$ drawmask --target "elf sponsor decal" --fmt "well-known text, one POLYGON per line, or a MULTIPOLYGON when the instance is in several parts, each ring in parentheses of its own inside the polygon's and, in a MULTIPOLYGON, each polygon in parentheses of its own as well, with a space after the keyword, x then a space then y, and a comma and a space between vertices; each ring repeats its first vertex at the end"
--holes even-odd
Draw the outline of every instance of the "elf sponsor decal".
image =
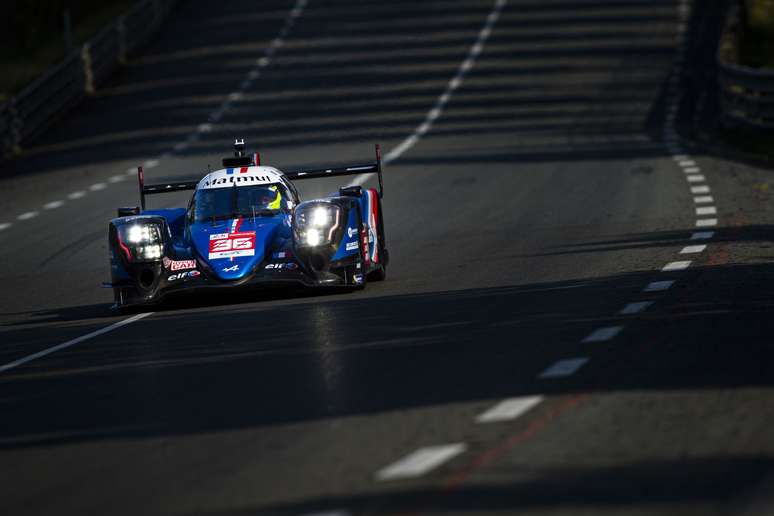
POLYGON ((234 233, 228 233, 214 234, 210 235, 209 250, 209 259, 227 258, 245 256, 255 256, 255 232, 236 232, 234 233))
POLYGON ((200 272, 195 270, 183 272, 171 275, 167 278, 167 282, 172 282, 183 279, 190 278, 194 278, 200 276, 200 272))
POLYGON ((352 227, 348 227, 347 230, 347 234, 350 239, 354 236, 358 234, 358 230, 357 229, 352 227))
POLYGON ((350 251, 357 250, 358 248, 358 242, 356 241, 352 242, 350 242, 346 244, 346 251, 350 251))
POLYGON ((266 265, 264 269, 277 270, 283 269, 288 270, 294 270, 298 268, 297 264, 293 262, 287 263, 271 263, 266 265))

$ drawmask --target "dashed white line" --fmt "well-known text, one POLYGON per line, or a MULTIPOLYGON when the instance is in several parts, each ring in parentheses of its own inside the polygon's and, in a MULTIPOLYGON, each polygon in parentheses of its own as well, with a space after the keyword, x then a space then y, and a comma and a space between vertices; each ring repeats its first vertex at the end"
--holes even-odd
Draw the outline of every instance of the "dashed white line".
POLYGON ((665 291, 669 289, 674 285, 675 281, 656 281, 648 284, 643 291, 646 292, 658 292, 665 291))
POLYGON ((632 315, 640 313, 646 310, 655 303, 652 301, 644 301, 640 302, 636 302, 628 303, 619 313, 619 315, 632 315))
POLYGON ((135 167, 130 167, 125 171, 125 175, 131 176, 137 174, 137 168, 135 167))
MULTIPOLYGON (((685 154, 678 154, 678 155, 671 156, 674 160, 680 162, 680 161, 684 161, 690 159, 690 156, 685 154)), ((673 106, 669 109, 675 111, 676 111, 677 107, 673 106)))
POLYGON ((700 186, 695 186, 691 187, 691 193, 694 194, 705 194, 710 193, 710 187, 706 185, 702 185, 700 186))
POLYGON ((688 182, 693 183, 701 182, 705 182, 706 180, 705 176, 703 175, 698 174, 694 175, 690 175, 686 176, 688 182))
POLYGON ((126 176, 122 175, 114 175, 108 178, 108 183, 114 184, 126 180, 126 176))
POLYGON ((538 378, 545 379, 557 378, 570 376, 576 372, 586 364, 590 359, 586 357, 573 358, 560 360, 539 374, 538 378))
POLYGON ((694 197, 694 203, 697 204, 703 204, 714 203, 714 199, 713 196, 698 196, 694 197))
POLYGON ((153 159, 149 160, 146 160, 143 164, 145 168, 153 168, 157 167, 160 163, 159 160, 153 159))
POLYGON ((698 167, 688 167, 683 169, 683 172, 687 174, 694 174, 702 172, 700 171, 702 170, 698 167))
POLYGON ((506 421, 515 419, 528 411, 543 401, 543 396, 529 396, 509 398, 504 400, 477 416, 476 423, 489 423, 506 421))
POLYGON ((376 473, 376 479, 380 481, 385 481, 418 477, 440 466, 466 451, 467 447, 464 443, 454 443, 421 448, 394 463, 383 468, 376 473))
POLYGON ((696 232, 692 234, 691 239, 692 240, 707 240, 713 238, 713 237, 715 233, 711 231, 707 231, 709 232, 696 232))
POLYGON ((582 343, 587 343, 602 342, 610 340, 614 338, 623 330, 623 326, 614 326, 610 327, 605 327, 594 330, 593 332, 583 339, 582 343))
POLYGON ((696 227, 712 227, 717 226, 718 222, 718 219, 714 218, 710 218, 712 219, 700 219, 696 221, 696 227))
POLYGON ((111 325, 52 347, 30 355, 4 365, 0 366, 0 373, 4 372, 66 348, 68 348, 84 341, 109 332, 136 321, 148 316, 152 315, 153 312, 145 312, 117 322, 111 325))
POLYGON ((682 161, 681 161, 677 164, 681 167, 694 167, 696 166, 696 162, 692 160, 684 160, 682 161))
POLYGON ((72 200, 79 199, 85 196, 87 192, 81 191, 78 191, 68 194, 68 199, 72 200))
POLYGON ((94 191, 99 191, 105 189, 107 185, 104 183, 95 183, 89 187, 89 190, 94 191))
POLYGON ((47 210, 51 210, 56 209, 64 205, 64 201, 58 200, 54 201, 52 201, 47 203, 42 207, 47 210))
POLYGON ((700 207, 696 208, 696 215, 702 216, 709 215, 713 215, 717 214, 717 210, 715 206, 711 206, 707 207, 700 207))
MULTIPOLYGON (((499 17, 500 13, 506 4, 508 0, 497 0, 491 12, 487 17, 485 25, 480 31, 476 40, 469 50, 467 57, 459 67, 455 75, 449 82, 445 90, 428 113, 423 123, 419 125, 412 135, 424 135, 431 127, 433 122, 442 112, 454 92, 462 83, 465 76, 473 66, 476 58, 483 50, 485 44, 490 35, 493 28, 499 17)), ((385 165, 397 159, 419 140, 410 136, 385 155, 384 160, 385 165)), ((365 175, 356 177, 352 184, 361 184, 370 176, 365 175)))
POLYGON ((0 223, 0 231, 2 231, 11 227, 12 225, 12 223, 0 223))
POLYGON ((17 216, 17 219, 21 221, 28 220, 33 218, 39 215, 39 212, 35 211, 30 211, 21 214, 17 216))
POLYGON ((701 253, 705 251, 707 247, 707 245, 695 245, 691 246, 687 246, 682 249, 680 253, 681 254, 694 254, 701 253))
POLYGON ((663 272, 672 272, 681 271, 685 270, 689 268, 692 262, 690 261, 677 261, 675 262, 671 262, 665 265, 661 270, 663 272))

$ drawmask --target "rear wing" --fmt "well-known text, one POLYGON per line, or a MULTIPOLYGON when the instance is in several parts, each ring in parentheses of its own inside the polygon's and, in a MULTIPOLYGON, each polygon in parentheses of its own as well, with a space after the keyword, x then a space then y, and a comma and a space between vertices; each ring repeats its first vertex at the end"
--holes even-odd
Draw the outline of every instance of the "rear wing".
POLYGON ((144 185, 144 171, 142 166, 138 166, 138 177, 141 206, 142 211, 146 209, 145 195, 167 193, 186 190, 195 190, 199 182, 200 181, 182 181, 149 185, 144 185))
POLYGON ((379 192, 380 199, 383 197, 383 186, 380 145, 375 144, 375 155, 376 159, 373 163, 360 165, 338 166, 310 169, 304 169, 296 171, 284 172, 285 176, 291 180, 310 179, 351 175, 370 174, 377 174, 378 178, 379 192))

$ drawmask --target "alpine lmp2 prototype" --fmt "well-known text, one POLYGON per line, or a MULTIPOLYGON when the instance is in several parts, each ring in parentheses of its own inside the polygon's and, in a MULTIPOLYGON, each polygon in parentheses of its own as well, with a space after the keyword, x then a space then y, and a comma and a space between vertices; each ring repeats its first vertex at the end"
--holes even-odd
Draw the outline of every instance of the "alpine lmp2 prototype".
POLYGON ((113 288, 116 309, 159 303, 167 294, 212 288, 223 289, 257 286, 301 285, 311 287, 329 286, 362 288, 367 281, 385 280, 389 256, 386 248, 381 200, 383 193, 381 161, 377 144, 375 162, 363 165, 329 167, 285 172, 271 166, 261 166, 259 154, 245 155, 244 139, 235 141, 235 157, 223 159, 223 168, 209 173, 200 180, 145 185, 142 166, 138 168, 141 207, 118 208, 118 217, 109 222, 111 281, 107 286, 113 288), (298 179, 377 173, 379 190, 351 186, 341 188, 331 196, 302 202, 292 181, 298 179), (145 195, 194 190, 187 208, 149 210, 145 208, 145 195))

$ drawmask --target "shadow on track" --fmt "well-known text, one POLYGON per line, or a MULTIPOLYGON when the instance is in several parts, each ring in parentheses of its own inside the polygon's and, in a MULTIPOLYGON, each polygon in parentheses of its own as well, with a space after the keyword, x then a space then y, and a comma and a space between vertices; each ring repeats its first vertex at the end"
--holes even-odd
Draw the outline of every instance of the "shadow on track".
MULTIPOLYGON (((662 152, 642 135, 645 127, 654 127, 653 112, 661 102, 642 93, 665 81, 663 63, 673 51, 672 35, 656 28, 675 16, 673 1, 594 2, 570 0, 558 3, 533 3, 504 13, 476 67, 452 101, 458 115, 445 116, 432 135, 467 136, 519 131, 523 137, 513 144, 514 154, 500 158, 520 162, 564 159, 585 160, 651 155, 662 152)), ((191 155, 219 154, 236 132, 268 152, 305 145, 401 140, 419 124, 465 56, 491 6, 486 2, 382 2, 374 0, 366 2, 312 2, 257 85, 227 113, 228 126, 217 125, 184 153, 191 155)), ((155 43, 79 108, 75 114, 35 142, 20 159, 2 165, 3 174, 32 174, 56 167, 68 168, 123 159, 143 160, 167 152, 194 132, 240 83, 260 55, 289 8, 289 1, 262 2, 260 17, 253 2, 230 2, 213 11, 212 3, 192 0, 184 3, 155 43)))

